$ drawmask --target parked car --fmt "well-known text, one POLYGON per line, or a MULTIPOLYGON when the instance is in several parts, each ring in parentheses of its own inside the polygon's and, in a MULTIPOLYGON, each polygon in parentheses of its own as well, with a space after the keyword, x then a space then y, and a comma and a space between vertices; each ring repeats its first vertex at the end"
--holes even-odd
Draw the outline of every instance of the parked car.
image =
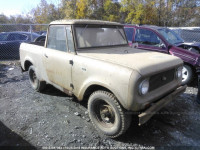
POLYGON ((38 31, 34 32, 37 33, 37 34, 46 36, 47 32, 48 31, 38 31))
POLYGON ((189 84, 196 76, 197 78, 197 73, 196 73, 200 68, 200 61, 199 48, 199 44, 198 46, 194 43, 195 44, 190 44, 184 43, 184 41, 173 31, 169 29, 164 27, 152 26, 142 25, 144 26, 130 25, 124 25, 127 37, 131 46, 133 42, 134 46, 140 49, 145 49, 151 51, 155 51, 159 52, 173 55, 181 58, 184 62, 184 64, 182 72, 182 84, 189 84))
POLYGON ((4 33, 0 33, 0 59, 15 58, 19 58, 19 48, 21 43, 23 42, 28 43, 35 40, 37 38, 41 36, 35 33, 25 32, 2 32, 4 33))
POLYGON ((110 137, 114 138, 119 136, 125 132, 130 125, 132 119, 130 112, 139 112, 139 126, 148 121, 156 112, 169 103, 178 95, 185 91, 186 86, 181 86, 181 77, 183 61, 180 58, 155 52, 148 53, 148 51, 136 49, 129 47, 122 24, 112 22, 93 20, 62 20, 52 22, 48 29, 46 41, 44 46, 40 46, 32 44, 23 43, 20 47, 20 58, 21 66, 23 71, 28 71, 30 83, 33 89, 40 91, 44 90, 46 83, 50 84, 70 95, 74 95, 79 101, 88 100, 88 110, 91 121, 97 130, 110 137))
POLYGON ((46 37, 45 35, 42 35, 38 37, 33 41, 36 42, 43 42, 43 44, 44 44, 46 37))

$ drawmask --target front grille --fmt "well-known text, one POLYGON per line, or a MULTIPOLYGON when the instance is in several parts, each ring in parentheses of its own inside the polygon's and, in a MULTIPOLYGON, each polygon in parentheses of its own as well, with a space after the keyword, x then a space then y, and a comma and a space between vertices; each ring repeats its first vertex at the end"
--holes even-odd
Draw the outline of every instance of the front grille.
POLYGON ((150 77, 149 82, 150 88, 149 86, 149 91, 151 91, 160 87, 174 80, 175 70, 176 69, 173 69, 163 72, 160 73, 152 76, 150 77))

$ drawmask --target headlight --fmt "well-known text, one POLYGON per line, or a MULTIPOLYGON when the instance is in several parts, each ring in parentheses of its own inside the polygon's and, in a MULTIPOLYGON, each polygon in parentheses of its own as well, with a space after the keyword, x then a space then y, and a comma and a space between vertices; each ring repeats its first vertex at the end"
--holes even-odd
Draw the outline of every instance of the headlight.
POLYGON ((176 76, 177 78, 181 78, 182 76, 182 67, 179 67, 176 72, 176 76))
POLYGON ((139 85, 139 93, 142 95, 148 94, 147 93, 149 89, 149 79, 146 79, 142 81, 139 85))

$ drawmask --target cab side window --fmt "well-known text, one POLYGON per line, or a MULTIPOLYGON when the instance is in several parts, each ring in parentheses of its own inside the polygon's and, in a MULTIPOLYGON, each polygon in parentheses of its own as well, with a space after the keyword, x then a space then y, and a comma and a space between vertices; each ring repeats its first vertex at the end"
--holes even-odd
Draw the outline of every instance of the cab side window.
POLYGON ((66 37, 65 26, 60 25, 56 26, 57 25, 53 25, 49 27, 48 37, 47 48, 53 49, 61 51, 67 51, 66 41, 66 37))
POLYGON ((153 32, 149 30, 143 29, 137 29, 135 38, 135 42, 145 45, 159 46, 160 42, 161 44, 161 39, 153 32))

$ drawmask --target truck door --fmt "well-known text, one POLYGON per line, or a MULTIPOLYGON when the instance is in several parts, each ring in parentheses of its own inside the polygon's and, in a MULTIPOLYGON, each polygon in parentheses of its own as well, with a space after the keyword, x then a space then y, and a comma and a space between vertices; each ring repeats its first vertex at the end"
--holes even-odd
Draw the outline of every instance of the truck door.
POLYGON ((134 42, 137 43, 138 43, 138 48, 142 49, 146 49, 147 50, 160 52, 164 53, 168 53, 168 51, 165 44, 164 43, 158 36, 157 34, 152 31, 151 31, 147 29, 137 29, 136 32, 134 42))
POLYGON ((71 76, 73 61, 74 54, 73 51, 73 43, 71 31, 71 26, 61 25, 51 25, 49 28, 47 41, 46 44, 46 49, 43 56, 43 61, 47 76, 48 80, 53 83, 59 86, 65 90, 70 91, 72 91, 72 76, 71 76))

